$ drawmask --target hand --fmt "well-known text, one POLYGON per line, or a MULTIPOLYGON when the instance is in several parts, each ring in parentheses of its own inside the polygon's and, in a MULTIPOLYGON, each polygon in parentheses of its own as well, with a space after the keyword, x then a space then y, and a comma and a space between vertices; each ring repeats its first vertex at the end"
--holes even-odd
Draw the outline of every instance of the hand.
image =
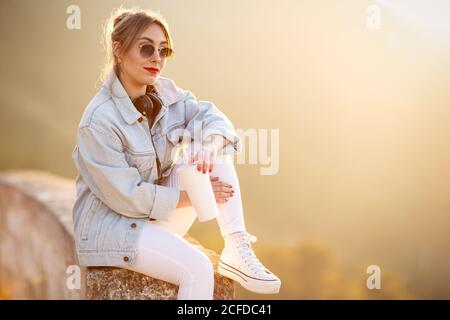
POLYGON ((197 164, 197 170, 202 172, 204 174, 207 172, 212 172, 215 161, 219 148, 223 146, 224 140, 222 136, 218 135, 211 135, 208 139, 204 141, 199 151, 195 155, 194 160, 193 158, 193 163, 197 164))
POLYGON ((230 197, 234 195, 234 191, 231 185, 225 182, 219 180, 219 178, 217 177, 210 176, 210 179, 213 190, 215 197, 217 203, 226 203, 230 197))
POLYGON ((203 145, 202 147, 197 153, 194 159, 194 163, 198 164, 197 165, 197 170, 202 172, 204 175, 208 170, 209 174, 213 170, 213 166, 217 152, 213 147, 203 145))

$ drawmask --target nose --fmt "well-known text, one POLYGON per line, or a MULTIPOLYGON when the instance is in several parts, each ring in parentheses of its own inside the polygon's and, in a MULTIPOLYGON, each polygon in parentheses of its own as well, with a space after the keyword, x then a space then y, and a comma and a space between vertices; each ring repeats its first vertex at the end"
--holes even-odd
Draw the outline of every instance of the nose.
POLYGON ((154 62, 161 62, 161 59, 160 54, 158 49, 155 49, 151 57, 150 57, 153 63, 154 62))

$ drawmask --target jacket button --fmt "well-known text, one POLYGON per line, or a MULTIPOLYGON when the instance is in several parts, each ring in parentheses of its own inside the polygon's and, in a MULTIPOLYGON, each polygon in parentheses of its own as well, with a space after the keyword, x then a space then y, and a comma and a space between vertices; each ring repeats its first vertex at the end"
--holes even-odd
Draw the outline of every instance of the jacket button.
POLYGON ((126 262, 130 261, 129 260, 128 256, 126 256, 122 259, 126 262))
POLYGON ((137 224, 136 226, 136 223, 132 223, 131 226, 131 228, 136 228, 137 224))
POLYGON ((140 122, 144 121, 143 120, 143 117, 139 117, 138 120, 140 122))

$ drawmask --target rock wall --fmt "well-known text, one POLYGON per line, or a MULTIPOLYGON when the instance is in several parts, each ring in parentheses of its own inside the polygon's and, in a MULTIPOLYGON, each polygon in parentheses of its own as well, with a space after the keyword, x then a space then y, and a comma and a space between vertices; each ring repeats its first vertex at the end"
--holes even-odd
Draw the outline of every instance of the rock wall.
MULTIPOLYGON (((60 177, 45 172, 29 170, 0 172, 0 298, 15 299, 176 299, 178 286, 125 269, 110 267, 79 267, 75 251, 72 223, 72 207, 75 200, 75 185, 73 180, 60 177)), ((214 299, 234 299, 234 282, 216 273, 214 299)), ((184 238, 202 250, 209 256, 217 270, 218 255, 214 251, 203 248, 200 243, 187 234, 184 238)))

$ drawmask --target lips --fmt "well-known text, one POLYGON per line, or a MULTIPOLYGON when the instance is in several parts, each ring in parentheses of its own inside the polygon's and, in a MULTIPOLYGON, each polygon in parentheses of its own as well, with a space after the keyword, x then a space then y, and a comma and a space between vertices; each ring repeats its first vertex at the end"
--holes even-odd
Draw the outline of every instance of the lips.
POLYGON ((159 70, 158 68, 154 68, 151 67, 147 68, 143 68, 146 70, 150 73, 152 74, 156 74, 160 71, 159 70))

